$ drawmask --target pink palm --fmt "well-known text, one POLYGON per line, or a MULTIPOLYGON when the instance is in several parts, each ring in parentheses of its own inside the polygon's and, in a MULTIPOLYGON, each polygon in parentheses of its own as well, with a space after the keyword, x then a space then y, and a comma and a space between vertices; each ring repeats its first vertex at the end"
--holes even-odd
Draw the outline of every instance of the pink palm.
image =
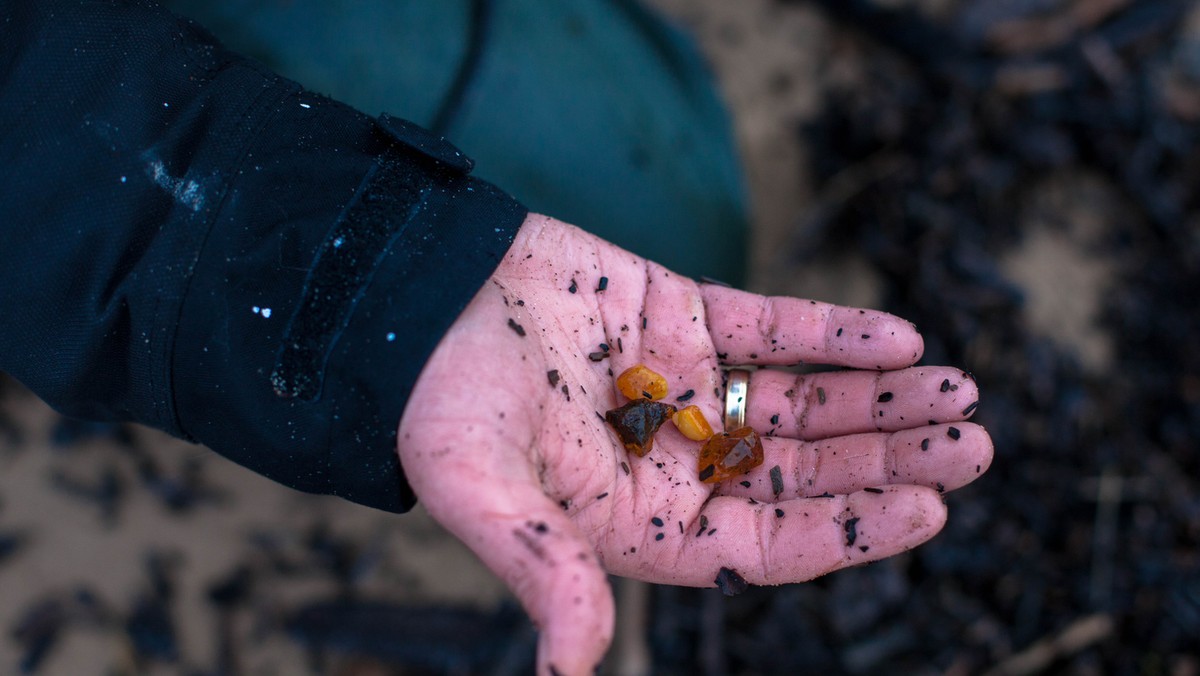
POLYGON ((946 520, 939 492, 965 485, 989 465, 992 445, 983 429, 966 422, 978 394, 968 375, 945 367, 909 368, 921 355, 922 341, 911 325, 890 315, 786 298, 769 298, 711 285, 699 285, 557 220, 531 215, 497 271, 446 335, 420 377, 400 426, 399 453, 410 482, 430 513, 478 554, 513 589, 544 633, 539 644, 539 673, 585 673, 600 660, 612 636, 613 604, 605 572, 661 583, 712 587, 721 568, 734 570, 753 585, 795 582, 912 548, 936 534, 946 520), (626 452, 602 417, 622 402, 613 375, 640 362, 669 378, 668 403, 688 392, 715 428, 720 429, 723 388, 719 364, 785 365, 800 361, 872 369, 800 376, 768 368, 753 373, 746 422, 765 435, 766 462, 752 473, 715 486, 697 480, 698 442, 689 441, 668 424, 657 435, 652 452, 639 459, 626 452))

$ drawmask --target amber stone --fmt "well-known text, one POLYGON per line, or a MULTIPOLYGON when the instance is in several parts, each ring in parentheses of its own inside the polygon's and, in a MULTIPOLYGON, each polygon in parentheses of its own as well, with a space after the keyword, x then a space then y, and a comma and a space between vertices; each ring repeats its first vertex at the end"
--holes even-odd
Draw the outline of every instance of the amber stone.
POLYGON ((619 390, 626 398, 631 399, 645 398, 655 400, 659 400, 667 396, 668 386, 666 379, 661 375, 642 364, 638 364, 622 372, 617 378, 616 383, 619 390))
POLYGON ((701 448, 699 456, 699 479, 707 483, 716 483, 747 472, 763 463, 764 459, 764 450, 760 437, 752 428, 747 426, 733 431, 714 435, 701 448))
POLYGON ((615 429, 622 443, 628 451, 640 457, 651 451, 654 433, 676 412, 676 406, 640 398, 631 401, 621 407, 608 411, 605 416, 606 421, 615 429))
POLYGON ((690 405, 675 413, 672 418, 674 423, 681 433, 687 438, 694 441, 707 441, 713 434, 713 430, 699 407, 695 405, 690 405))

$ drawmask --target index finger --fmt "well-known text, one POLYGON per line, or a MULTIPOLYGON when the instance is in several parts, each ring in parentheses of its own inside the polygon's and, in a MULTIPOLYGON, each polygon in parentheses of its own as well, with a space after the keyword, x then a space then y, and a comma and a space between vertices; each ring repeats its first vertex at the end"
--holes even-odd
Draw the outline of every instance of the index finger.
POLYGON ((866 369, 889 370, 906 367, 915 363, 923 353, 923 340, 911 323, 888 313, 780 296, 765 296, 711 284, 701 284, 700 288, 705 307, 708 328, 720 361, 730 364, 788 365, 797 363, 826 364, 866 369))

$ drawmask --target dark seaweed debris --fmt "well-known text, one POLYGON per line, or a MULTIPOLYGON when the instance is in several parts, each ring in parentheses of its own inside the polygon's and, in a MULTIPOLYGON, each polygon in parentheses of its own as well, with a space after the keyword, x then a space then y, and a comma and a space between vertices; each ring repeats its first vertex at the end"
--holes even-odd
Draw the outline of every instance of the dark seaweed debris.
POLYGON ((743 594, 727 625, 728 669, 770 669, 749 647, 771 652, 772 666, 837 672, 984 670, 1090 616, 1110 618, 1111 633, 1052 659, 1056 672, 1135 673, 1197 664, 1200 609, 1194 581, 1200 536, 1200 351, 1200 314, 1191 306, 1200 282, 1200 239, 1195 236, 1200 193, 1199 39, 1182 19, 1194 3, 1149 0, 1134 2, 959 2, 940 18, 865 0, 815 0, 861 67, 862 78, 826 88, 823 113, 805 129, 817 202, 794 235, 798 264, 846 254, 863 258, 882 282, 884 309, 916 322, 926 339, 926 362, 969 367, 981 385, 982 401, 975 414, 996 440, 997 459, 983 480, 951 496, 947 530, 909 557, 842 572, 789 594, 743 594), (1099 327, 1113 341, 1112 363, 1090 367, 1058 336, 1034 334, 1023 317, 1029 294, 999 262, 1029 237, 1035 216, 1068 236, 1080 210, 1096 197, 1112 211, 1087 246, 1087 254, 1114 262, 1099 327), (770 621, 799 608, 808 619, 781 634, 824 637, 826 643, 777 652, 755 633, 772 631, 770 621), (1040 198, 1049 186, 1076 185, 1081 179, 1094 188, 1090 196, 1064 191, 1055 203, 1040 198), (838 623, 854 607, 854 623, 838 623))
POLYGON ((61 598, 49 597, 25 610, 10 631, 11 638, 20 644, 22 652, 18 667, 21 673, 34 673, 50 651, 60 639, 68 618, 68 608, 61 598))
POLYGON ((21 673, 40 673, 44 661, 63 638, 71 632, 103 632, 109 635, 121 636, 121 642, 129 647, 128 657, 142 674, 153 664, 169 664, 178 662, 179 654, 172 608, 173 584, 170 579, 173 558, 152 552, 146 559, 147 584, 126 610, 107 603, 90 588, 80 587, 72 591, 50 593, 33 602, 19 614, 17 621, 9 630, 11 638, 19 645, 22 654, 17 667, 21 673))
POLYGON ((301 607, 287 618, 285 626, 288 633, 313 653, 315 667, 324 674, 325 655, 347 655, 368 657, 380 664, 403 665, 414 669, 445 673, 528 673, 533 667, 534 634, 518 608, 506 605, 491 613, 465 608, 402 605, 376 601, 335 601, 318 601, 301 607))

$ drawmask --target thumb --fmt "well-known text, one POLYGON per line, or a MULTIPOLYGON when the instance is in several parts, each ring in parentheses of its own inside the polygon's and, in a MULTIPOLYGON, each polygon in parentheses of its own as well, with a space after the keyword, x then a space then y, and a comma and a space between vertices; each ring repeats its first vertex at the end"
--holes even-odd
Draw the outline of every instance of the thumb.
MULTIPOLYGON (((449 448, 414 450, 410 443, 401 443, 401 457, 410 482, 431 516, 466 544, 514 592, 539 631, 537 673, 545 675, 592 674, 611 643, 614 621, 614 604, 608 578, 587 538, 556 504, 545 495, 533 477, 498 476, 497 471, 477 463, 461 462, 449 448), (427 464, 436 457, 436 468, 427 464)), ((495 457, 483 452, 473 457, 495 457)))

